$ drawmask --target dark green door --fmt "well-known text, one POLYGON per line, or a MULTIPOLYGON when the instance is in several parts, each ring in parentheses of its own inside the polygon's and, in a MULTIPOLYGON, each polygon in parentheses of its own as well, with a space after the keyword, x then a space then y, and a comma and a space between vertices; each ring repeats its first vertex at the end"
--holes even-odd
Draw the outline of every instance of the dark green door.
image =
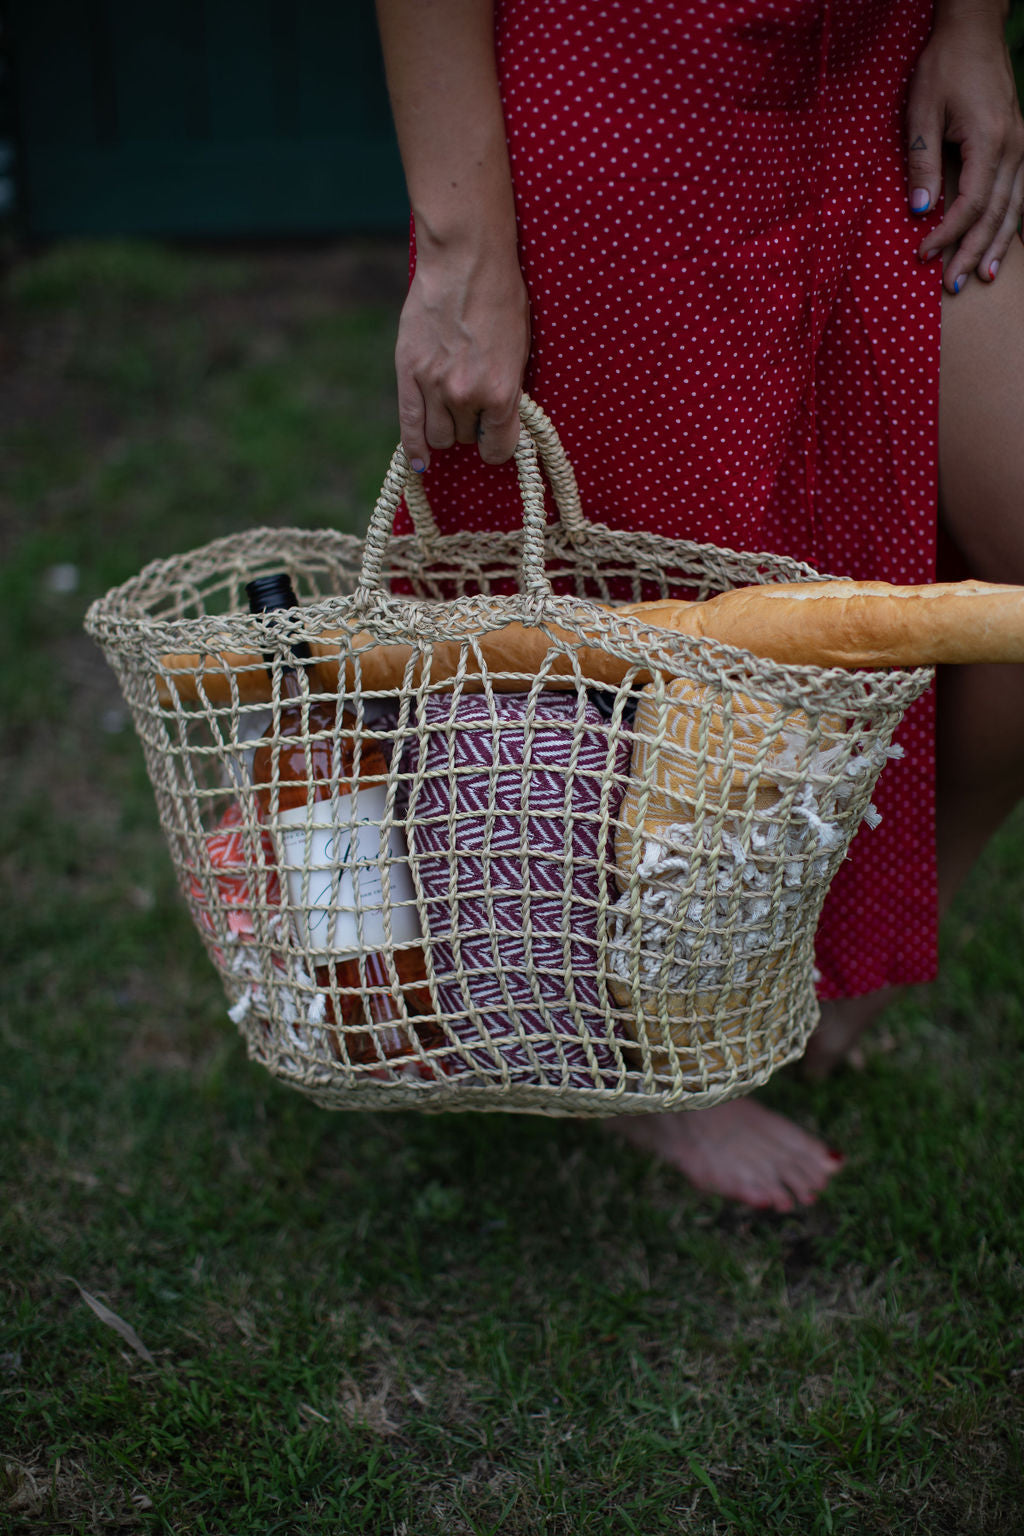
POLYGON ((408 211, 389 115, 371 0, 9 0, 6 7, 15 80, 19 160, 28 227, 35 236, 137 234, 233 236, 403 229, 408 211))

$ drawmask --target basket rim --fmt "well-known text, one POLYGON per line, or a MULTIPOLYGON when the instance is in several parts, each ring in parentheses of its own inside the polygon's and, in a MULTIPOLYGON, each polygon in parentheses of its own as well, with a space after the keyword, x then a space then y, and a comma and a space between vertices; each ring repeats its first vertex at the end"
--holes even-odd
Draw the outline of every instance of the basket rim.
MULTIPOLYGON (((292 638, 319 639, 327 629, 337 633, 339 654, 354 654, 343 632, 377 635, 386 627, 387 641, 419 645, 468 640, 516 622, 577 628, 597 624, 601 634, 591 642, 619 655, 629 665, 670 675, 698 666, 713 669, 721 687, 768 688, 775 695, 792 690, 794 707, 806 706, 808 692, 828 687, 830 705, 858 715, 879 705, 881 695, 911 685, 922 691, 933 675, 934 668, 847 668, 782 662, 727 642, 660 628, 639 617, 573 594, 470 594, 443 601, 380 590, 373 592, 369 603, 352 593, 330 595, 300 603, 292 638)), ((364 544, 361 537, 335 529, 256 528, 220 537, 184 553, 153 561, 88 606, 84 628, 98 643, 113 651, 177 652, 210 653, 213 625, 219 626, 216 648, 263 650, 268 638, 264 619, 245 610, 183 618, 151 617, 135 598, 150 589, 150 602, 160 601, 160 583, 193 579, 197 570, 221 557, 230 566, 243 553, 251 567, 254 545, 265 540, 291 566, 319 552, 346 554, 356 564, 364 544)), ((679 561, 725 560, 749 567, 752 585, 784 581, 848 580, 823 576, 811 566, 774 553, 737 551, 713 544, 616 530, 603 523, 590 523, 596 542, 612 539, 619 551, 637 536, 649 551, 655 541, 679 561)), ((434 566, 447 550, 465 556, 465 535, 444 535, 425 551, 416 533, 393 537, 396 554, 423 552, 434 566)), ((551 546, 571 552, 581 547, 559 524, 548 524, 551 546)), ((522 529, 487 536, 492 544, 514 551, 522 529)), ((566 643, 553 639, 551 649, 570 649, 566 643)))
MULTIPOLYGON (((91 604, 88 612, 138 618, 138 597, 162 577, 187 578, 194 567, 221 556, 230 557, 237 551, 249 553, 254 541, 288 546, 299 553, 302 546, 335 545, 341 553, 362 553, 364 536, 330 528, 320 529, 268 524, 225 535, 190 549, 150 561, 132 576, 115 585, 91 604)), ((826 575, 807 563, 775 552, 738 550, 711 542, 672 538, 667 535, 615 528, 603 522, 589 522, 587 533, 596 542, 612 541, 620 548, 638 540, 661 551, 694 560, 717 558, 750 564, 771 573, 762 580, 846 580, 850 578, 826 575)), ((465 556, 466 534, 441 534, 424 545, 416 533, 394 535, 390 543, 403 553, 418 550, 429 564, 441 564, 440 557, 449 552, 465 556)), ((581 548, 574 536, 556 522, 547 524, 546 535, 552 545, 571 551, 581 548)), ((522 542, 522 527, 480 535, 495 545, 504 540, 512 551, 522 542)), ((313 608, 317 604, 302 604, 303 608, 313 608)))

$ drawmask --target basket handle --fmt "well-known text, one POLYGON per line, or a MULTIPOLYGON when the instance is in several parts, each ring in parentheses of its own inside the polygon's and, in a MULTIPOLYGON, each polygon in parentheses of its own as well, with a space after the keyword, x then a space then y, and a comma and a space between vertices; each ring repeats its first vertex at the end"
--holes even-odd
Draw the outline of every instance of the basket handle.
POLYGON ((441 535, 439 530, 419 475, 411 474, 406 480, 404 486, 404 496, 416 536, 425 550, 429 550, 434 541, 441 535))
MULTIPOLYGON (((515 454, 522 500, 524 534, 522 568, 524 591, 533 596, 548 596, 552 592, 545 568, 545 530, 544 483, 540 468, 542 463, 558 506, 561 525, 573 540, 583 535, 587 528, 573 469, 551 420, 525 393, 520 402, 521 431, 515 454)), ((419 478, 412 470, 401 444, 393 455, 366 532, 362 568, 354 597, 364 603, 384 590, 383 565, 399 504, 404 494, 417 536, 427 551, 440 534, 419 478)))
POLYGON ((581 499, 573 467, 551 419, 539 405, 524 392, 519 403, 521 420, 535 442, 544 471, 552 490, 561 526, 573 542, 586 537, 589 525, 582 508, 581 499))

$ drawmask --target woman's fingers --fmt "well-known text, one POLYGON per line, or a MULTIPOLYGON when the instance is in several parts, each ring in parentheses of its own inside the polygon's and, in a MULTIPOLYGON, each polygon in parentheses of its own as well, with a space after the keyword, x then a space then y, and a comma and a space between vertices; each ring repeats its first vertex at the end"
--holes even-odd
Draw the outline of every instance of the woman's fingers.
MULTIPOLYGON (((969 274, 977 269, 985 252, 995 239, 1009 210, 1017 168, 1016 163, 1003 158, 991 183, 986 181, 978 183, 985 188, 984 201, 980 211, 967 228, 949 262, 944 277, 944 283, 948 291, 957 293, 969 274)), ((960 196, 950 212, 954 212, 961 197, 966 195, 969 207, 976 207, 981 193, 972 194, 968 174, 970 169, 969 161, 960 176, 960 196)))
POLYGON ((498 408, 482 411, 478 422, 477 437, 481 456, 486 463, 493 464, 503 463, 513 456, 518 442, 520 430, 519 393, 504 409, 498 408))
MULTIPOLYGON (((929 233, 921 248, 922 259, 929 260, 946 247, 959 244, 986 215, 1002 158, 1000 149, 993 141, 975 142, 961 145, 962 160, 957 194, 950 203, 947 192, 947 209, 939 225, 929 233)), ((947 270, 947 287, 953 292, 956 277, 963 269, 959 267, 951 275, 947 270)))
POLYGON ((402 443, 415 470, 426 470, 433 450, 445 450, 455 443, 476 444, 485 463, 498 464, 513 456, 519 433, 518 409, 530 344, 529 302, 515 249, 494 257, 443 253, 426 259, 421 251, 400 321, 395 355, 402 443))
POLYGON ((1016 171, 1008 206, 1002 222, 994 238, 980 259, 977 268, 978 276, 987 281, 993 281, 1012 240, 1016 237, 1024 203, 1024 164, 1016 171))
POLYGON ((413 370, 399 366, 397 370, 399 418, 402 445, 414 470, 421 473, 429 466, 431 449, 442 450, 449 448, 456 442, 471 443, 477 440, 478 411, 463 401, 449 404, 441 387, 420 379, 413 370))
MULTIPOLYGON (((440 389, 449 417, 453 424, 454 440, 462 444, 472 444, 478 440, 478 429, 481 413, 485 408, 487 396, 484 388, 471 382, 462 385, 453 382, 447 386, 441 384, 440 389)), ((435 446, 450 446, 450 444, 438 444, 435 446)))
POLYGON ((418 473, 424 472, 428 465, 430 457, 426 434, 424 399, 412 373, 398 365, 396 371, 398 390, 398 411, 401 442, 412 468, 418 473))
POLYGON ((906 126, 908 154, 908 199, 911 212, 921 216, 934 208, 941 194, 942 182, 942 115, 924 95, 922 89, 912 86, 907 112, 906 126))
POLYGON ((500 464, 512 457, 518 442, 520 427, 519 411, 520 391, 518 387, 499 403, 476 406, 473 395, 465 394, 447 404, 440 390, 422 386, 407 372, 399 374, 399 416, 402 444, 414 470, 421 473, 429 466, 431 449, 444 450, 456 442, 464 444, 477 443, 482 458, 489 464, 500 464))
POLYGON ((456 423, 441 394, 423 382, 418 385, 425 402, 426 439, 430 448, 441 450, 450 448, 457 439, 457 428, 456 423))
POLYGON ((1018 173, 1024 160, 1024 127, 998 7, 939 7, 931 37, 920 56, 910 84, 907 113, 910 207, 916 213, 936 207, 943 141, 959 150, 960 176, 945 170, 945 211, 940 223, 923 238, 918 255, 928 261, 946 252, 944 286, 955 294, 972 271, 990 281, 992 264, 1004 255, 1022 199, 1018 173))
POLYGON ((449 391, 438 385, 434 393, 420 388, 426 403, 426 440, 430 447, 437 449, 449 448, 454 442, 479 445, 481 456, 487 463, 501 463, 512 456, 518 441, 520 389, 518 385, 501 400, 486 388, 449 391))

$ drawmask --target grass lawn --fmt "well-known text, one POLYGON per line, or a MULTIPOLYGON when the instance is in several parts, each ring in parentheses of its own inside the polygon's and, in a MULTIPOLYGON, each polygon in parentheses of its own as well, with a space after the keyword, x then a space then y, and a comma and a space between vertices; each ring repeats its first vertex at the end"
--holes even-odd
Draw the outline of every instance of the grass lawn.
POLYGON ((860 1069, 814 1089, 784 1075, 764 1096, 848 1152, 849 1164, 817 1208, 788 1217, 752 1216, 703 1197, 589 1125, 511 1117, 328 1114, 250 1066, 175 887, 138 749, 111 676, 80 626, 87 602, 149 560, 258 523, 362 527, 395 437, 390 355, 405 258, 394 245, 215 258, 115 247, 60 249, 14 268, 0 317, 0 602, 4 792, 0 1140, 0 1531, 58 1536, 99 1532, 423 1536, 884 1532, 987 1536, 1024 1532, 1024 1119, 1024 819, 1017 817, 991 849, 946 928, 942 978, 889 1013, 860 1069))

